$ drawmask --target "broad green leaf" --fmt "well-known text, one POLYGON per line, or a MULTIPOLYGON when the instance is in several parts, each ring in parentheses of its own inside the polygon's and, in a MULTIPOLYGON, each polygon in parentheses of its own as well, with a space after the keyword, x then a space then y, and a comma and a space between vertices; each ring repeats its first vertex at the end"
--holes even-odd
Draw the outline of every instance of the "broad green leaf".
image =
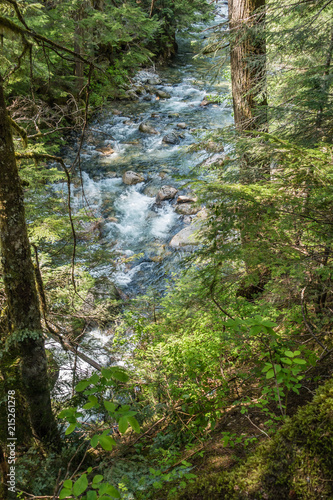
POLYGON ((124 417, 121 417, 118 423, 119 432, 123 434, 125 433, 128 427, 128 418, 123 416, 124 417))
POLYGON ((250 331, 250 335, 256 335, 262 331, 262 327, 261 325, 258 325, 251 327, 250 331))
POLYGON ((128 422, 133 429, 136 433, 140 433, 140 426, 138 422, 135 417, 131 416, 127 417, 128 422))
POLYGON ((289 356, 287 357, 292 358, 294 357, 294 353, 290 351, 286 351, 284 352, 285 356, 289 356))
POLYGON ((115 498, 121 498, 121 496, 118 490, 113 486, 108 483, 104 483, 100 488, 99 491, 99 495, 102 495, 107 494, 112 496, 115 498))
POLYGON ((94 484, 98 483, 102 481, 104 476, 102 475, 95 475, 92 482, 94 483, 92 484, 94 484))
POLYGON ((78 497, 86 490, 88 486, 88 481, 87 476, 88 475, 84 474, 74 483, 73 487, 73 491, 74 495, 78 497))
POLYGON ((270 363, 266 363, 266 366, 262 369, 262 373, 264 373, 271 369, 272 368, 272 364, 270 363))
POLYGON ((87 500, 97 500, 97 492, 92 490, 91 490, 87 492, 87 500))
POLYGON ((129 377, 127 373, 123 370, 119 368, 113 368, 113 367, 111 368, 112 374, 112 378, 113 378, 121 382, 127 382, 129 379, 129 377))
POLYGON ((59 499, 61 500, 69 497, 72 495, 72 490, 70 489, 63 488, 60 493, 59 495, 59 499))
POLYGON ((97 446, 99 439, 99 434, 98 436, 97 434, 93 436, 90 441, 91 446, 94 448, 97 446))
POLYGON ((76 423, 73 423, 72 425, 71 423, 67 429, 66 428, 65 435, 69 435, 70 434, 74 431, 76 427, 76 423))
POLYGON ((299 358, 295 358, 294 357, 293 362, 297 364, 304 365, 308 363, 303 359, 299 358))
POLYGON ((280 372, 282 368, 280 364, 275 364, 274 366, 276 373, 279 373, 280 372))
POLYGON ((89 379, 90 384, 96 384, 98 383, 100 378, 98 374, 96 373, 92 375, 89 379))
POLYGON ((63 410, 58 414, 58 418, 66 418, 70 416, 72 416, 75 411, 75 409, 73 408, 71 409, 67 409, 63 410))
POLYGON ((86 410, 95 407, 95 404, 91 402, 87 403, 82 407, 82 408, 86 410))
POLYGON ((75 389, 77 392, 81 392, 85 390, 90 384, 89 380, 82 380, 76 385, 75 389))
POLYGON ((266 374, 266 379, 270 379, 274 377, 274 370, 273 369, 269 370, 266 374))
POLYGON ((107 379, 110 379, 112 375, 111 369, 109 368, 102 368, 101 373, 102 371, 102 375, 107 379))
POLYGON ((283 357, 285 358, 280 358, 280 361, 284 363, 284 364, 291 365, 292 363, 292 361, 288 358, 287 358, 283 357))
POLYGON ((65 480, 63 484, 64 488, 69 489, 71 490, 73 486, 73 481, 71 480, 65 480))
POLYGON ((87 472, 88 474, 92 472, 93 468, 92 470, 92 467, 89 467, 87 470, 87 472))
POLYGON ((99 442, 104 450, 108 451, 112 450, 113 446, 117 445, 116 444, 115 440, 109 436, 100 436, 99 438, 99 442))
POLYGON ((105 401, 103 402, 106 409, 106 410, 110 412, 114 412, 117 406, 115 403, 109 401, 105 401))

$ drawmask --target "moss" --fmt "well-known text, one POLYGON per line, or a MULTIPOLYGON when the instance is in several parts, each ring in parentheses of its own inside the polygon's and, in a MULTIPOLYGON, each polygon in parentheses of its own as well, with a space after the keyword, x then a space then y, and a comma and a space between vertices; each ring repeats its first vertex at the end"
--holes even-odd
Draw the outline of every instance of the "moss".
POLYGON ((272 439, 266 441, 255 450, 254 454, 247 459, 244 463, 231 471, 204 475, 193 484, 188 486, 185 492, 178 495, 176 500, 206 500, 223 499, 227 500, 250 499, 276 500, 285 499, 301 500, 333 499, 333 378, 323 386, 318 389, 317 394, 312 401, 298 411, 296 415, 285 423, 272 439))

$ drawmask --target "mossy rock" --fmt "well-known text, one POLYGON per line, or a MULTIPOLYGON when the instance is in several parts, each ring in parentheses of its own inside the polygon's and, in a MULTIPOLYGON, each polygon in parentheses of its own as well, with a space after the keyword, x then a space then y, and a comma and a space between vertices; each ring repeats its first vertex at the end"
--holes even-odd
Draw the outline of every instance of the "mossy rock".
POLYGON ((208 474, 199 478, 195 483, 186 487, 186 492, 180 493, 172 500, 212 500, 216 499, 235 500, 245 499, 282 500, 303 500, 333 499, 333 378, 323 386, 319 388, 312 402, 301 408, 296 415, 287 421, 276 434, 273 438, 258 446, 255 452, 241 465, 231 471, 225 471, 220 473, 208 474))

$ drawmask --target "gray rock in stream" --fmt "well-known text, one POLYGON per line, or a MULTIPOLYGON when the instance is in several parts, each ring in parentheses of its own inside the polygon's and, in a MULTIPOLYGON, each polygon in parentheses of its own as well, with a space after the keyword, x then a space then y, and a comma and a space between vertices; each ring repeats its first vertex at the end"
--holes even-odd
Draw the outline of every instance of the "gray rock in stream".
POLYGON ((183 215, 193 215, 197 214, 200 210, 200 207, 195 206, 191 203, 183 203, 179 205, 177 205, 176 209, 176 213, 183 215))
POLYGON ((164 99, 168 99, 172 96, 166 92, 161 90, 155 89, 155 93, 159 98, 164 99))
POLYGON ((156 199, 156 203, 160 203, 162 201, 172 199, 175 197, 178 191, 177 189, 171 186, 165 185, 159 190, 156 199))
POLYGON ((139 131, 145 133, 158 135, 159 133, 154 127, 147 123, 143 122, 139 125, 139 131))
POLYGON ((141 174, 132 171, 128 171, 124 173, 122 177, 123 182, 128 185, 134 185, 136 184, 144 181, 144 176, 141 174))
POLYGON ((180 143, 180 141, 178 135, 175 133, 170 133, 163 137, 162 142, 166 143, 167 144, 176 145, 180 143))

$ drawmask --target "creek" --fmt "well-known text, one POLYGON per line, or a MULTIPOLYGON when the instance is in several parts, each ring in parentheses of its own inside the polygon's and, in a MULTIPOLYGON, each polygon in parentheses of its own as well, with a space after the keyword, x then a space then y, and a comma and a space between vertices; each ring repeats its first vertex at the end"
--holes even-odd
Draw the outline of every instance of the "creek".
MULTIPOLYGON (((213 155, 204 149, 196 152, 189 151, 189 146, 209 132, 232 123, 231 108, 223 98, 230 93, 230 84, 225 78, 211 83, 209 77, 213 60, 207 56, 194 58, 205 42, 208 25, 196 26, 201 29, 183 37, 180 33, 177 38, 178 54, 165 68, 141 70, 133 80, 133 88, 140 92, 138 99, 113 102, 89 124, 81 152, 81 163, 83 186, 74 188, 72 196, 73 212, 88 209, 99 221, 99 239, 88 242, 82 263, 94 278, 108 279, 130 297, 142 294, 151 288, 158 294, 162 294, 168 277, 178 268, 186 246, 172 247, 170 242, 175 234, 193 223, 197 215, 183 215, 179 213, 178 195, 193 195, 188 183, 205 175, 197 167, 213 155), (160 188, 166 184, 179 190, 175 198, 156 203, 156 196, 160 188), (126 185, 121 178, 126 171, 132 171, 142 174, 144 180, 134 185, 126 185), (152 134, 139 131, 141 123, 149 124, 157 133, 152 134), (101 247, 108 257, 97 262, 94 255, 101 247), (219 102, 203 105, 206 97, 211 95, 220 97, 219 102), (176 144, 165 143, 162 138, 176 133, 176 144), (165 92, 169 98, 162 98, 165 92)), ((89 347, 95 345, 93 358, 104 364, 110 363, 105 348, 109 339, 97 329, 90 333, 89 347)), ((227 4, 218 1, 215 8, 215 19, 209 25, 225 22, 227 14, 227 4)), ((77 146, 66 152, 66 161, 71 162, 77 153, 77 146)), ((56 190, 65 197, 66 185, 57 185, 56 190)), ((62 370, 61 377, 71 369, 68 365, 62 370)), ((89 368, 82 361, 81 372, 89 368)))

